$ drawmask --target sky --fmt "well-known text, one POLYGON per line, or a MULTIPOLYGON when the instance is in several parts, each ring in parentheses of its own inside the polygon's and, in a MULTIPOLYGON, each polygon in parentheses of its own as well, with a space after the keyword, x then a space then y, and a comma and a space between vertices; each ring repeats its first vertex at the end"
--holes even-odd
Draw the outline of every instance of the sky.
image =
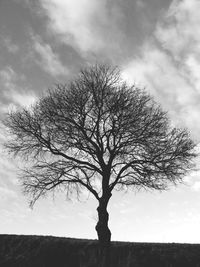
MULTIPOLYGON (((52 88, 55 83, 64 83, 74 78, 81 68, 97 62, 107 62, 120 67, 123 77, 129 84, 133 84, 146 89, 163 108, 167 111, 174 126, 188 128, 194 141, 199 143, 200 137, 200 0, 194 0, 49 0, 0 0, 0 119, 4 118, 6 112, 12 108, 28 107, 36 101, 48 88, 52 88)), ((141 191, 137 193, 133 190, 128 192, 114 192, 109 204, 110 219, 109 224, 112 234, 112 240, 116 240, 136 242, 165 242, 200 243, 200 174, 198 160, 196 170, 184 178, 184 183, 163 192, 145 192, 141 191)), ((28 205, 28 198, 23 195, 17 176, 18 172, 19 162, 8 156, 3 147, 3 143, 8 139, 4 130, 1 126, 0 131, 0 234, 29 234, 63 236, 68 237, 97 239, 95 228, 97 221, 97 201, 90 195, 84 194, 79 200, 75 199, 67 200, 64 193, 39 200, 31 210, 28 205)))

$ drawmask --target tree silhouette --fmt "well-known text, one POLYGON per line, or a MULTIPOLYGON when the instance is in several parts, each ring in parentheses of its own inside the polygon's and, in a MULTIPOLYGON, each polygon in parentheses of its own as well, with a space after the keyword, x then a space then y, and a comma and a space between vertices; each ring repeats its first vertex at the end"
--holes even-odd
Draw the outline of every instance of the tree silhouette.
POLYGON ((149 94, 134 85, 130 86, 122 81, 120 71, 116 68, 105 65, 96 65, 82 70, 75 80, 65 85, 59 84, 53 90, 49 90, 46 95, 42 97, 31 107, 7 113, 4 123, 13 138, 5 144, 10 153, 23 159, 29 163, 20 176, 24 192, 31 196, 31 206, 42 196, 49 192, 60 188, 64 189, 69 196, 75 192, 79 195, 83 189, 87 189, 98 200, 98 222, 96 226, 99 241, 102 246, 109 246, 111 238, 111 233, 108 227, 109 215, 107 211, 107 206, 112 194, 113 189, 123 190, 129 187, 160 190, 166 189, 170 183, 175 184, 182 181, 183 177, 192 167, 192 161, 195 156, 193 150, 195 146, 186 130, 172 127, 167 114, 157 105, 149 94))

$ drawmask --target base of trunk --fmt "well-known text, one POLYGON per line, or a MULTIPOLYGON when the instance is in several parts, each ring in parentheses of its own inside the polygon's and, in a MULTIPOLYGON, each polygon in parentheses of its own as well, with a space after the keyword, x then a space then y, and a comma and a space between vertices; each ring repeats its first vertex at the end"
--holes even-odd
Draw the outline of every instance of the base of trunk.
POLYGON ((108 227, 108 223, 109 215, 106 209, 99 206, 97 209, 99 217, 99 220, 96 226, 96 229, 98 237, 99 243, 103 246, 108 246, 110 245, 111 237, 111 232, 109 228, 108 227))
POLYGON ((98 237, 99 243, 103 246, 108 246, 110 245, 111 237, 111 233, 108 227, 104 225, 102 225, 99 221, 96 226, 96 229, 98 237))

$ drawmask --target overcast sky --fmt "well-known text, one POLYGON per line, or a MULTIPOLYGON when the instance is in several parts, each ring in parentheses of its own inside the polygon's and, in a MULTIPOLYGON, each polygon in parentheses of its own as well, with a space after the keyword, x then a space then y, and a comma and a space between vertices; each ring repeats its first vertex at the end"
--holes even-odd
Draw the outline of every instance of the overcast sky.
MULTIPOLYGON (((124 78, 129 83, 135 83, 141 87, 145 87, 163 107, 169 114, 174 125, 188 128, 196 142, 200 142, 200 0, 194 0, 55 0, 0 0, 0 118, 12 107, 29 106, 46 90, 58 82, 63 83, 75 76, 80 68, 98 61, 111 63, 120 67, 124 78)), ((109 205, 110 217, 110 225, 113 240, 153 242, 181 242, 200 243, 200 172, 197 171, 185 178, 185 184, 164 192, 144 192, 114 193, 109 205)), ((96 238, 95 226, 97 217, 96 211, 97 203, 90 195, 83 195, 79 202, 75 199, 66 202, 64 195, 55 196, 54 200, 50 197, 37 202, 33 210, 28 207, 28 200, 21 192, 17 178, 17 165, 15 161, 7 157, 1 148, 0 167, 0 233, 55 235, 60 236, 86 238, 96 238)), ((7 139, 2 128, 0 135, 1 144, 7 139)))

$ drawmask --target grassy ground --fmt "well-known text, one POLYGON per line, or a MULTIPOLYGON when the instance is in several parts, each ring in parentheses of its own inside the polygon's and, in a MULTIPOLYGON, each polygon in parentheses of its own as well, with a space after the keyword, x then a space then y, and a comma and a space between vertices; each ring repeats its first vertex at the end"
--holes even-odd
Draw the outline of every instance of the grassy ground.
MULTIPOLYGON (((10 235, 0 235, 0 267, 59 267, 93 267, 97 266, 98 245, 97 241, 93 240, 76 239, 45 236, 32 236, 10 235)), ((176 266, 187 267, 200 267, 200 245, 196 244, 179 244, 173 243, 169 244, 157 243, 139 243, 117 242, 112 242, 111 255, 111 262, 113 267, 172 267, 176 266)))

